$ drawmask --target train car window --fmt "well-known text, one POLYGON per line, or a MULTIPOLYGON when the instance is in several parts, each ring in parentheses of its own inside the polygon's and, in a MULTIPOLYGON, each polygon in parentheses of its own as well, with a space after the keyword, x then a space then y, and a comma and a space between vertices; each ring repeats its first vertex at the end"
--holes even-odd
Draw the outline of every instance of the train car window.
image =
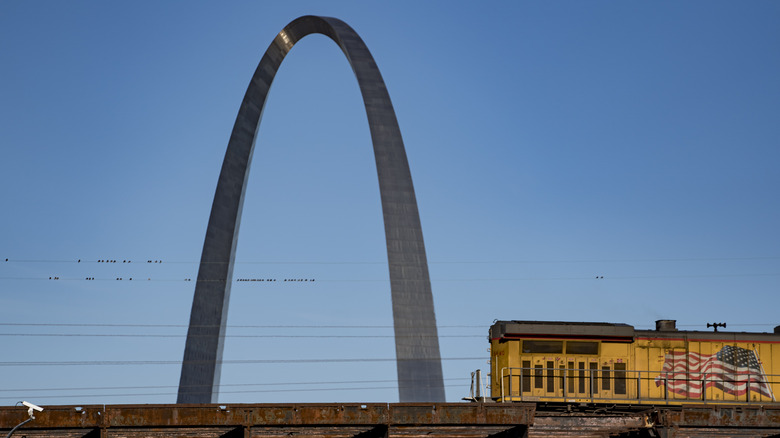
POLYGON ((523 353, 562 353, 563 349, 563 341, 531 341, 527 340, 523 342, 523 353))
POLYGON ((602 390, 609 390, 611 389, 610 380, 610 367, 608 366, 603 366, 602 369, 602 390))
POLYGON ((555 380, 555 376, 554 367, 555 365, 553 361, 547 361, 546 365, 547 371, 546 369, 547 377, 547 392, 554 392, 555 380))
POLYGON ((626 363, 614 363, 614 373, 615 377, 614 392, 616 394, 626 394, 626 363))
POLYGON ((589 371, 591 380, 589 389, 592 394, 598 391, 598 363, 592 362, 589 365, 589 371))
POLYGON ((531 387, 531 361, 522 361, 522 371, 521 369, 522 377, 521 386, 523 392, 530 392, 532 388, 531 387))
POLYGON ((571 341, 568 341, 566 347, 566 354, 598 354, 598 342, 571 341))
POLYGON ((565 379, 565 365, 562 363, 561 362, 560 369, 560 378, 559 376, 560 382, 560 389, 563 390, 565 389, 564 383, 565 379))
POLYGON ((571 362, 568 362, 568 370, 569 368, 567 379, 568 377, 568 392, 573 394, 574 390, 575 375, 574 366, 574 362, 569 361, 571 362))
POLYGON ((581 393, 585 393, 585 372, 586 374, 585 367, 585 363, 583 362, 579 362, 578 365, 578 392, 581 393))
POLYGON ((543 365, 539 364, 534 366, 534 386, 538 389, 543 388, 543 365))

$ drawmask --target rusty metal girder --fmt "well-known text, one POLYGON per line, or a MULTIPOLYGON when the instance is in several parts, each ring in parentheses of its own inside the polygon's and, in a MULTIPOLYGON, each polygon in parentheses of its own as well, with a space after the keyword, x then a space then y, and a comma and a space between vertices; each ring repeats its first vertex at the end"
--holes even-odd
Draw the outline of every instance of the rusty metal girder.
MULTIPOLYGON (((532 404, 460 403, 416 404, 354 403, 347 404, 123 405, 44 406, 45 410, 15 433, 14 438, 196 438, 277 438, 294 436, 331 438, 448 437, 489 437, 493 438, 593 436, 638 437, 656 436, 664 438, 731 436, 772 436, 780 433, 780 405, 764 406, 715 406, 657 407, 650 419, 650 411, 629 413, 540 412, 532 404)), ((0 434, 4 434, 28 417, 25 407, 0 407, 0 434)))
POLYGON ((570 437, 589 437, 597 438, 617 436, 633 436, 648 427, 648 415, 643 413, 618 414, 600 413, 553 413, 536 411, 534 422, 529 431, 529 438, 570 437))
POLYGON ((676 407, 658 407, 635 411, 615 409, 598 412, 567 412, 543 410, 537 409, 534 416, 534 422, 528 430, 528 438, 573 437, 605 438, 646 438, 650 437, 667 438, 761 437, 780 436, 780 405, 775 404, 771 406, 745 406, 707 405, 676 407))
MULTIPOLYGON (((30 438, 45 437, 130 438, 145 437, 238 438, 296 436, 340 437, 444 436, 453 437, 523 437, 534 418, 534 404, 481 404, 449 403, 427 404, 370 404, 256 404, 218 405, 98 405, 48 407, 16 433, 30 438)), ((7 431, 28 417, 23 407, 0 407, 0 432, 7 431)))
POLYGON ((734 427, 780 427, 780 406, 756 406, 752 407, 727 405, 702 405, 700 406, 685 406, 679 409, 668 409, 659 411, 657 421, 663 425, 682 427, 705 426, 734 427))

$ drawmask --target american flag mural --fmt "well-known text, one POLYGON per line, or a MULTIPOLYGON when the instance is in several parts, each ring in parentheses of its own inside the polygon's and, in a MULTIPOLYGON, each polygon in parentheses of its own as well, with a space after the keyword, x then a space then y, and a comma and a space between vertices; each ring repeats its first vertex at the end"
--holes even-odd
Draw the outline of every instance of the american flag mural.
POLYGON ((756 393, 774 399, 771 389, 755 352, 750 350, 732 346, 724 346, 718 353, 710 355, 702 355, 694 352, 674 351, 666 354, 664 364, 661 373, 655 380, 657 387, 666 384, 669 391, 690 398, 701 398, 703 383, 708 388, 716 388, 733 395, 745 395, 749 389, 751 393, 756 393))

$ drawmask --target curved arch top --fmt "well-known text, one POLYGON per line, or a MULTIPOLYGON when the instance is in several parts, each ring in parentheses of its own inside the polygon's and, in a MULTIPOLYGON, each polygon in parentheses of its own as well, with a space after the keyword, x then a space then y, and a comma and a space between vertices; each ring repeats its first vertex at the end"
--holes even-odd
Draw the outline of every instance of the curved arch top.
POLYGON ((408 163, 399 127, 389 95, 376 63, 362 40, 353 29, 341 20, 327 17, 303 16, 291 22, 277 35, 263 56, 253 76, 241 105, 228 145, 218 181, 205 239, 197 280, 184 355, 177 403, 216 403, 217 399, 232 274, 245 189, 258 128, 267 96, 276 73, 286 55, 299 40, 312 33, 324 34, 337 43, 347 58, 357 78, 367 114, 378 174, 387 246, 394 324, 399 394, 400 402, 444 402, 445 395, 437 331, 427 262, 417 204, 408 163))

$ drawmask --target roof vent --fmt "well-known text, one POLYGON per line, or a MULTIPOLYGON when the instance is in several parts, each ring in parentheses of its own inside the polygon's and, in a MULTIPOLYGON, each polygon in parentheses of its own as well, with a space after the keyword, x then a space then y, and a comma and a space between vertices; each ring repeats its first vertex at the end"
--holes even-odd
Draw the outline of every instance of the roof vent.
POLYGON ((776 334, 780 334, 780 325, 774 328, 774 333, 776 334))
POLYGON ((657 320, 656 323, 656 330, 659 331, 677 331, 676 326, 676 320, 657 320))

